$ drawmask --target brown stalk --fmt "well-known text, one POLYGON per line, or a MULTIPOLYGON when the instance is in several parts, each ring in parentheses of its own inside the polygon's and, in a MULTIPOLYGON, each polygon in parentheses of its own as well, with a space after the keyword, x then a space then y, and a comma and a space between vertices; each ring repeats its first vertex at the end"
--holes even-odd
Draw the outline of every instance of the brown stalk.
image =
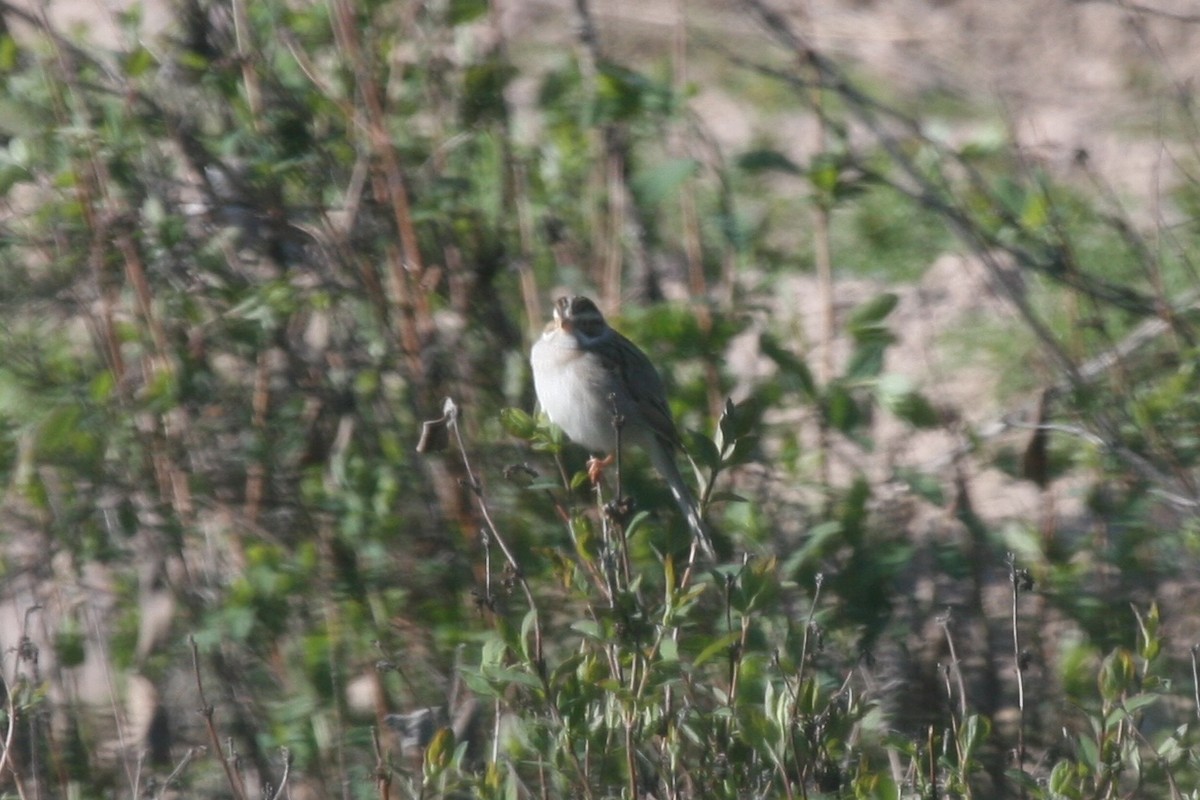
POLYGON ((189 644, 191 649, 194 674, 201 706, 200 712, 205 721, 205 725, 213 751, 223 768, 232 793, 236 800, 246 800, 245 788, 240 776, 234 769, 221 744, 220 739, 214 723, 214 707, 208 703, 205 695, 199 659, 198 647, 194 636, 189 635, 189 644))
POLYGON ((189 748, 176 766, 163 782, 158 792, 155 796, 158 800, 163 800, 167 795, 176 780, 184 773, 187 768, 197 756, 203 754, 205 748, 202 746, 194 746, 189 748))
POLYGON ((261 91, 257 74, 253 67, 251 54, 252 49, 247 42, 250 26, 246 11, 246 0, 232 0, 232 7, 235 37, 236 54, 241 68, 247 103, 251 113, 252 123, 256 132, 261 132, 261 116, 262 110, 261 91))
POLYGON ((626 201, 624 181, 624 161, 620 153, 608 152, 604 158, 605 172, 605 182, 607 197, 606 235, 601 244, 604 253, 600 283, 603 301, 609 311, 620 308, 623 258, 622 232, 626 211, 626 201))
POLYGON ((532 267, 534 244, 534 223, 528 195, 527 176, 523 165, 518 161, 513 161, 513 180, 517 225, 519 237, 521 256, 516 265, 523 304, 529 332, 534 339, 540 334, 542 326, 542 315, 538 289, 532 267))
POLYGON ((388 247, 387 253, 401 349, 407 363, 409 376, 417 390, 418 405, 428 400, 422 351, 421 328, 430 326, 430 310, 425 292, 429 287, 424 286, 425 270, 411 216, 409 198, 403 172, 387 129, 386 116, 379 87, 364 54, 359 37, 354 4, 348 0, 334 0, 332 17, 335 39, 354 69, 358 91, 363 102, 364 116, 358 121, 365 130, 373 153, 380 160, 380 167, 371 170, 371 179, 376 199, 391 206, 401 248, 388 247))
POLYGON ((634 723, 632 716, 628 711, 625 715, 625 728, 624 732, 625 738, 624 746, 626 759, 628 797, 635 798, 639 796, 637 789, 639 784, 635 753, 634 723))
MULTIPOLYGON (((111 192, 114 182, 104 159, 92 144, 86 159, 78 165, 77 197, 92 238, 88 260, 101 307, 97 323, 102 353, 119 387, 126 386, 126 370, 113 320, 113 305, 105 288, 106 278, 105 254, 109 242, 113 241, 123 260, 125 281, 133 290, 137 308, 134 317, 143 321, 153 347, 143 364, 143 379, 149 384, 161 373, 174 372, 174 366, 165 328, 154 307, 154 296, 141 253, 129 228, 133 215, 124 200, 111 192)), ((164 440, 171 435, 163 418, 155 434, 151 434, 148 448, 151 468, 155 474, 160 495, 185 522, 190 518, 192 504, 189 481, 164 447, 164 440)), ((33 21, 54 45, 57 64, 69 97, 78 98, 85 96, 74 67, 74 60, 87 57, 57 35, 43 12, 33 21)), ((62 97, 56 97, 59 116, 66 122, 70 115, 62 97)), ((6 5, 4 11, 15 13, 6 5)))
POLYGON ((282 800, 288 793, 288 783, 292 761, 292 757, 290 751, 286 746, 281 749, 284 764, 279 786, 276 791, 272 796, 271 800, 282 800))
POLYGON ((4 743, 4 750, 0 758, 0 776, 7 769, 11 773, 14 784, 17 788, 19 794, 23 800, 25 796, 22 782, 14 761, 11 756, 14 738, 17 714, 13 696, 13 686, 9 684, 5 693, 5 700, 7 716, 7 726, 4 743))
POLYGON ((372 726, 371 731, 372 744, 376 759, 375 778, 380 800, 389 800, 390 796, 391 774, 391 769, 386 759, 378 728, 372 726))
MULTIPOLYGON (((266 434, 266 420, 270 397, 269 384, 269 350, 264 349, 258 353, 254 384, 251 401, 252 413, 252 426, 263 445, 266 434)), ((244 507, 244 515, 247 522, 254 525, 257 521, 263 499, 266 477, 266 468, 261 454, 266 449, 260 446, 259 450, 260 454, 253 459, 247 467, 244 507)))
MULTIPOLYGON (((823 196, 821 189, 817 189, 818 194, 812 206, 813 253, 818 279, 818 290, 822 312, 820 336, 819 380, 823 386, 832 381, 834 374, 834 345, 836 338, 836 324, 832 248, 830 237, 830 198, 823 196)), ((821 71, 811 53, 801 53, 801 70, 807 69, 812 74, 811 100, 815 114, 816 127, 814 152, 819 156, 828 152, 828 134, 824 98, 825 87, 821 71)), ((818 465, 820 485, 828 491, 830 478, 830 465, 831 431, 825 414, 817 414, 818 438, 818 465)))
MULTIPOLYGON (((1008 558, 1009 574, 1011 586, 1011 621, 1013 648, 1013 662, 1018 694, 1018 717, 1016 757, 1016 769, 1023 772, 1025 757, 1024 722, 1025 718, 1024 669, 1024 656, 1020 644, 1018 618, 1018 601, 1026 578, 1024 571, 1017 568, 1015 554, 1009 553, 1008 558)), ((1023 781, 1018 783, 1019 797, 1023 799, 1026 795, 1023 781)))
POLYGON ((1193 691, 1194 709, 1198 719, 1200 719, 1200 666, 1197 655, 1200 650, 1200 644, 1193 644, 1190 650, 1191 668, 1193 683, 1193 691))

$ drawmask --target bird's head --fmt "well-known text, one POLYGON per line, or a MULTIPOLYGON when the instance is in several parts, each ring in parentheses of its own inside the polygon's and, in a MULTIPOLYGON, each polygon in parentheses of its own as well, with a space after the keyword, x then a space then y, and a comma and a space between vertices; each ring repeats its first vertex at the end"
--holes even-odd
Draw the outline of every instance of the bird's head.
POLYGON ((583 296, 565 296, 557 299, 554 308, 554 325, 567 333, 587 339, 593 339, 604 334, 607 327, 604 317, 592 300, 583 296))

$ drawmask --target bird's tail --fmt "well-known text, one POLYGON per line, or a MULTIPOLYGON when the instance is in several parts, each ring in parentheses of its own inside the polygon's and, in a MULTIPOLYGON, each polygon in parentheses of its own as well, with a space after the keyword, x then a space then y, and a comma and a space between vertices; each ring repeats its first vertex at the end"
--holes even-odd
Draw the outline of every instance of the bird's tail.
POLYGON ((655 467, 663 477, 686 520, 700 549, 707 558, 714 562, 718 560, 710 528, 702 517, 698 501, 678 468, 672 451, 665 447, 650 448, 651 459, 655 467))

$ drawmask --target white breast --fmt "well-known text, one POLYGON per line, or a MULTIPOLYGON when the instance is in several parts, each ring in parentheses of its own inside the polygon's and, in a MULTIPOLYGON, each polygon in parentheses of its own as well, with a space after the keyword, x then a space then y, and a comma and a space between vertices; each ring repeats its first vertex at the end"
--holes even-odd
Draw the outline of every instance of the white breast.
POLYGON ((573 338, 557 330, 549 330, 532 346, 531 359, 535 388, 539 402, 552 422, 560 426, 569 438, 599 454, 609 452, 615 448, 615 437, 608 397, 612 390, 607 384, 611 379, 596 356, 580 349, 573 338))

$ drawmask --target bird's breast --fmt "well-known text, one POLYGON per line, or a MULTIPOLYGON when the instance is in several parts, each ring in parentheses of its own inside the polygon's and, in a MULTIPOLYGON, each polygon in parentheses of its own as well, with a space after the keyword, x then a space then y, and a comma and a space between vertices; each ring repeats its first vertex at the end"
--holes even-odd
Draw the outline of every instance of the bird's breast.
POLYGON ((538 400, 551 421, 558 425, 572 440, 596 452, 607 452, 615 448, 615 437, 608 397, 614 391, 609 385, 611 377, 597 356, 581 349, 573 343, 562 342, 547 334, 536 342, 531 353, 531 363, 538 400))

